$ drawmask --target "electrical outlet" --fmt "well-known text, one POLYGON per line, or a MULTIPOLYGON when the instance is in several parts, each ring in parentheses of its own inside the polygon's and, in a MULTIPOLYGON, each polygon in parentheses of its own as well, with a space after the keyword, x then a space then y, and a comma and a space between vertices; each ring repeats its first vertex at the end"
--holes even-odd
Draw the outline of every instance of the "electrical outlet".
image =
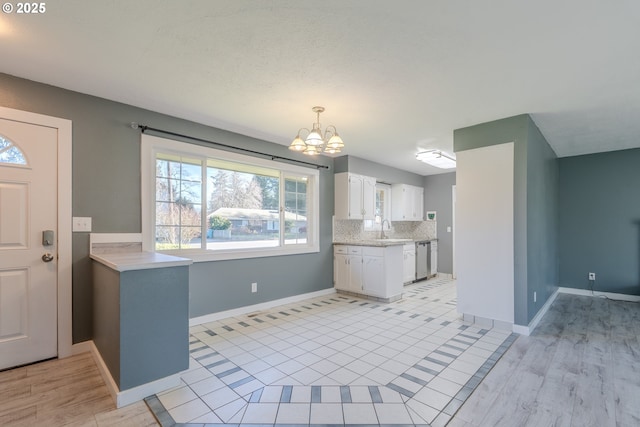
POLYGON ((588 275, 588 279, 591 281, 595 281, 596 279, 596 274, 592 272, 589 272, 588 275))
POLYGON ((534 303, 537 302, 537 293, 535 290, 533 294, 534 303))
POLYGON ((251 291, 252 293, 256 293, 257 291, 257 282, 253 282, 255 283, 251 283, 251 291))

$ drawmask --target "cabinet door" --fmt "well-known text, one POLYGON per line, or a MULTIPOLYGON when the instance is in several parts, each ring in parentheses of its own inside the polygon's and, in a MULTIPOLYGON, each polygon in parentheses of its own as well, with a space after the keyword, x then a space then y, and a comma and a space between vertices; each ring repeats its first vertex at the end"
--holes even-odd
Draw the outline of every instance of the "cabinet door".
POLYGON ((396 184, 392 186, 392 221, 422 221, 424 214, 424 188, 415 186, 402 184, 396 184))
POLYGON ((384 261, 384 257, 370 256, 365 255, 363 258, 363 288, 366 294, 377 296, 385 296, 385 282, 384 261))
POLYGON ((405 217, 408 220, 415 220, 416 216, 416 212, 415 211, 416 207, 415 198, 415 187, 411 186, 406 186, 405 197, 404 201, 405 217))
POLYGON ((411 282, 415 280, 415 251, 406 251, 402 254, 404 255, 403 262, 403 283, 407 283, 411 282))
POLYGON ((358 255, 349 255, 348 263, 349 267, 349 273, 348 290, 355 292, 361 292, 363 288, 363 260, 362 256, 358 255))
POLYGON ((424 218, 424 189, 419 187, 415 187, 413 196, 414 204, 414 220, 418 221, 422 221, 424 218))
POLYGON ((362 205, 363 219, 367 219, 371 220, 375 219, 375 207, 376 185, 376 180, 368 177, 363 177, 362 200, 362 205))
POLYGON ((403 184, 394 184, 392 187, 392 221, 407 221, 412 220, 413 206, 413 202, 411 194, 411 186, 403 184))
POLYGON ((349 282, 350 278, 349 265, 349 256, 344 254, 334 254, 334 285, 336 289, 349 290, 349 282))
POLYGON ((363 207, 362 203, 363 197, 363 177, 356 175, 349 175, 349 190, 348 194, 349 212, 349 219, 363 219, 363 207))

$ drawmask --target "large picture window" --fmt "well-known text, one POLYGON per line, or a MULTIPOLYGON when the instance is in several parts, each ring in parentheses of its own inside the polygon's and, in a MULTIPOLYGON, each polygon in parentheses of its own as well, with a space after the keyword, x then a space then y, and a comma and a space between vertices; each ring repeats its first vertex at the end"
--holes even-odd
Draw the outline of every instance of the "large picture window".
POLYGON ((311 169, 142 134, 143 241, 146 250, 161 251, 188 256, 197 261, 292 254, 318 251, 318 171, 311 169))

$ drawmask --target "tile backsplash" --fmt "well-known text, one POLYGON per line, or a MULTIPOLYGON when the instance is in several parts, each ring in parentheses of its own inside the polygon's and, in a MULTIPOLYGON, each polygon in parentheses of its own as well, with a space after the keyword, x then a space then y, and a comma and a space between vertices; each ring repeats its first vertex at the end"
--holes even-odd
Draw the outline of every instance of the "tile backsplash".
MULTIPOLYGON (((408 238, 416 240, 428 240, 437 238, 436 231, 436 221, 396 221, 391 223, 391 230, 385 230, 385 235, 390 238, 408 238)), ((376 230, 364 230, 363 220, 334 220, 333 237, 334 242, 345 242, 375 239, 380 237, 380 226, 376 224, 376 230)))

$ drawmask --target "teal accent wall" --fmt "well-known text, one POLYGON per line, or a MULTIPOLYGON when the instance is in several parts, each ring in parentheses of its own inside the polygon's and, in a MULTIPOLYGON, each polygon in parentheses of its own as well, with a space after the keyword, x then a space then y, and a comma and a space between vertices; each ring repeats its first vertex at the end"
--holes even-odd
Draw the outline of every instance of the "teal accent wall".
POLYGON ((452 187, 456 182, 456 176, 455 172, 441 174, 424 176, 425 200, 424 205, 425 211, 437 211, 437 217, 438 257, 438 272, 451 274, 453 270, 453 232, 447 232, 447 227, 453 226, 452 194, 452 187))
MULTIPOLYGON (((140 156, 140 133, 128 125, 133 122, 205 139, 282 156, 309 161, 308 157, 288 150, 286 146, 233 133, 159 113, 19 78, 0 73, 0 106, 68 119, 73 122, 73 149, 72 170, 73 216, 92 217, 93 232, 102 233, 136 233, 141 231, 140 156)), ((257 295, 250 292, 250 276, 265 284, 274 283, 258 291, 260 302, 330 288, 333 282, 331 223, 333 212, 333 170, 320 172, 320 253, 234 261, 220 261, 196 264, 190 277, 190 316, 212 313, 255 303, 257 295)), ((73 342, 78 343, 92 338, 93 297, 88 233, 74 233, 72 238, 73 264, 72 284, 73 300, 73 342)), ((330 157, 319 156, 313 162, 332 167, 333 161, 330 157)))
POLYGON ((640 149, 626 150, 570 157, 560 159, 560 209, 559 228, 560 282, 562 286, 589 290, 588 272, 596 272, 594 290, 640 296, 640 149))
POLYGON ((525 114, 454 130, 454 151, 456 152, 510 142, 514 142, 514 320, 517 325, 528 325, 540 309, 557 288, 559 280, 559 271, 557 263, 557 224, 559 212, 558 197, 558 162, 557 157, 529 115, 525 114), (534 304, 533 292, 537 292, 537 300, 534 304))

